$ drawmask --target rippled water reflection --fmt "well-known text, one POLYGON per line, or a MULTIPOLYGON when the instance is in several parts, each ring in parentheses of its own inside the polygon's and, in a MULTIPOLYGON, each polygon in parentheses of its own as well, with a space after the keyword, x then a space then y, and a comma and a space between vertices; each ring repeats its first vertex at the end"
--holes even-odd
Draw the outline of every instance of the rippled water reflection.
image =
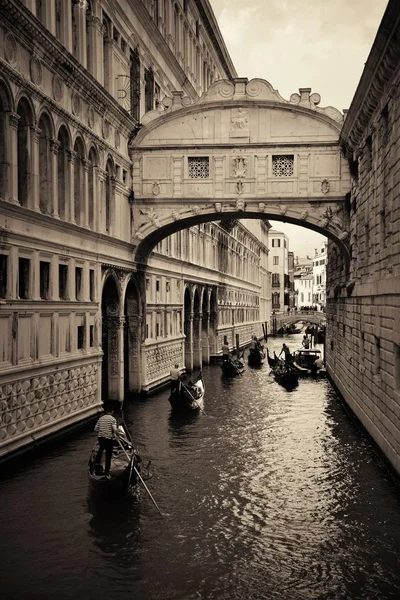
MULTIPOLYGON (((17 473, 4 475, 0 487, 3 509, 0 514, 1 548, 0 574, 2 598, 108 598, 111 593, 117 598, 146 600, 237 599, 383 599, 400 597, 400 488, 368 439, 344 410, 327 381, 302 380, 297 389, 289 393, 277 384, 266 366, 258 370, 247 369, 241 377, 231 380, 222 378, 219 366, 205 368, 207 414, 180 418, 171 415, 166 391, 140 402, 125 405, 126 420, 144 459, 152 458, 154 474, 148 485, 166 517, 161 518, 142 489, 117 505, 96 502, 87 495, 86 465, 94 434, 86 432, 29 463, 17 473)), ((269 344, 271 349, 280 347, 281 339, 269 344)), ((299 339, 292 338, 291 345, 294 350, 299 339)))

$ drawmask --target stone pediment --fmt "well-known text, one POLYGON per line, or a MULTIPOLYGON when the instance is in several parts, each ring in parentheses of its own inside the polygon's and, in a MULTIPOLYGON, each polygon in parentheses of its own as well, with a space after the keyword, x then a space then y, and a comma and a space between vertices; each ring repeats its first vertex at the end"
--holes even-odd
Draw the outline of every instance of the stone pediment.
POLYGON ((264 104, 270 107, 280 107, 285 110, 297 113, 309 113, 315 118, 316 114, 326 118, 327 122, 331 121, 335 123, 335 131, 339 132, 344 120, 343 114, 333 106, 319 107, 321 99, 320 94, 312 93, 310 88, 300 88, 298 93, 293 93, 287 101, 272 86, 268 81, 258 78, 250 80, 239 78, 233 81, 225 80, 219 80, 213 83, 210 87, 194 104, 189 97, 185 97, 182 92, 176 91, 172 93, 172 98, 164 98, 163 102, 164 110, 156 110, 148 112, 142 119, 142 125, 151 130, 156 121, 158 126, 162 120, 170 120, 173 113, 180 111, 179 117, 185 109, 187 113, 192 115, 196 109, 202 112, 210 109, 210 105, 220 105, 220 110, 226 110, 235 105, 249 108, 257 104, 257 108, 264 104))

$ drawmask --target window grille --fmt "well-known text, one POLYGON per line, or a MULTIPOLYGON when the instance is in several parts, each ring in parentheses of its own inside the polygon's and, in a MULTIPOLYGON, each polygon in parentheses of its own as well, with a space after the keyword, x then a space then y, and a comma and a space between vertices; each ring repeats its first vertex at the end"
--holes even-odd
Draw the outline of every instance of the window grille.
POLYGON ((189 175, 190 178, 199 179, 204 179, 209 178, 210 173, 209 172, 209 157, 188 157, 189 175))
POLYGON ((274 177, 290 177, 294 175, 294 155, 272 155, 272 173, 274 177))

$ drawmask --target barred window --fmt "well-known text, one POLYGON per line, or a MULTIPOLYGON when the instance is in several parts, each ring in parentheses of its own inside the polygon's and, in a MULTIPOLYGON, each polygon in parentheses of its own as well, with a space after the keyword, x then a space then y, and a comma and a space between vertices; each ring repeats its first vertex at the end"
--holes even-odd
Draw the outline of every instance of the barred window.
POLYGON ((209 178, 209 157, 188 157, 189 175, 190 178, 200 179, 204 179, 209 178))
POLYGON ((272 172, 273 176, 278 177, 290 177, 294 175, 294 155, 272 155, 272 172))

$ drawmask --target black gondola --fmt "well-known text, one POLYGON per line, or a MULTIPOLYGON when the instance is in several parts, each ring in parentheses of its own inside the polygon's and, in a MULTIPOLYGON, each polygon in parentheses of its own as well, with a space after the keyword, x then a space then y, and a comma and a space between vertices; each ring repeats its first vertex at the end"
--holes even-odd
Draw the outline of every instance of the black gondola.
POLYGON ((283 386, 288 388, 292 388, 296 387, 298 383, 299 375, 294 365, 285 361, 278 359, 278 361, 273 368, 272 371, 276 381, 283 386))
POLYGON ((110 473, 110 478, 104 477, 104 468, 101 464, 96 466, 96 457, 99 447, 97 440, 93 448, 89 459, 88 468, 88 473, 91 491, 101 495, 123 495, 127 493, 135 486, 138 481, 138 471, 140 474, 140 464, 141 460, 133 445, 129 432, 124 423, 121 423, 118 427, 119 432, 118 437, 114 442, 110 473))
POLYGON ((258 348, 253 348, 255 349, 250 348, 248 358, 248 364, 251 366, 255 367, 259 367, 264 363, 265 357, 264 347, 260 345, 258 348))
POLYGON ((177 389, 171 392, 169 399, 172 409, 177 412, 190 412, 203 409, 205 390, 205 386, 201 370, 198 377, 187 385, 186 385, 180 380, 177 389))
POLYGON ((235 359, 230 356, 228 360, 221 362, 221 367, 222 371, 225 376, 236 376, 240 374, 245 370, 245 366, 243 357, 242 353, 239 358, 235 359))

